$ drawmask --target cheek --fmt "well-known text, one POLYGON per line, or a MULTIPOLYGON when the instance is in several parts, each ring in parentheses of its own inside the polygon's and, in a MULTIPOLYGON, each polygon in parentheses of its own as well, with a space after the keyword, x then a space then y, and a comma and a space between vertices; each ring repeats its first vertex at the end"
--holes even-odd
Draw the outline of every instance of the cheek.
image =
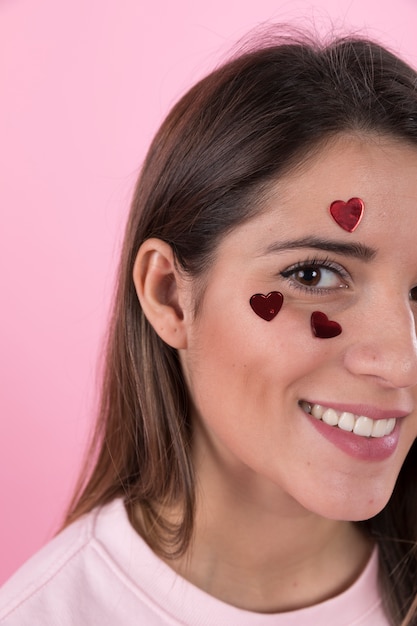
POLYGON ((304 377, 312 374, 321 362, 329 360, 334 350, 331 340, 325 340, 314 337, 310 325, 310 313, 306 311, 282 311, 271 321, 265 321, 252 312, 248 304, 248 313, 237 318, 213 316, 205 318, 203 323, 199 324, 191 338, 187 358, 191 381, 192 394, 205 405, 215 398, 222 397, 222 405, 228 404, 230 409, 237 408, 244 404, 265 396, 265 400, 272 395, 275 400, 292 384, 304 377))
POLYGON ((291 376, 302 376, 312 371, 321 363, 331 360, 337 352, 337 345, 330 339, 324 339, 314 336, 311 325, 311 311, 288 308, 281 311, 275 319, 270 322, 256 320, 246 330, 245 345, 242 352, 249 361, 253 361, 255 367, 264 364, 274 372, 275 377, 279 379, 291 376))

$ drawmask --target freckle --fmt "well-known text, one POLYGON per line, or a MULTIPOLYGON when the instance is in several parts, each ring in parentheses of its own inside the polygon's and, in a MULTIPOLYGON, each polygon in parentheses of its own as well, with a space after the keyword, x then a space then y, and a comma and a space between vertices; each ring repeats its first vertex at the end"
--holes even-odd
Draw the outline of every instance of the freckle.
POLYGON ((298 587, 298 582, 296 581, 294 581, 292 585, 295 589, 296 588, 298 587))

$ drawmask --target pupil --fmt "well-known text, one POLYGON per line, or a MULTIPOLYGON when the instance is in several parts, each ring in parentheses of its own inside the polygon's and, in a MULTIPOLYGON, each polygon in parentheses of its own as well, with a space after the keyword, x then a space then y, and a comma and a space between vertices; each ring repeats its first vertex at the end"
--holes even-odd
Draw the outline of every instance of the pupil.
MULTIPOLYGON (((310 284, 316 284, 318 281, 319 277, 319 273, 316 269, 312 268, 306 268, 304 269, 298 273, 298 277, 302 282, 310 284)), ((416 298, 417 296, 417 287, 416 289, 416 298)))

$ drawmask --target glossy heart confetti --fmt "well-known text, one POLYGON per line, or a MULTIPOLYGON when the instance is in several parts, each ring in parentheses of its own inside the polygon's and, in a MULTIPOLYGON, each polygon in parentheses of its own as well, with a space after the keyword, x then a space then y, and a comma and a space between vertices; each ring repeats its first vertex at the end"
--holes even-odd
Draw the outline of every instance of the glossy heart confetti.
POLYGON ((330 338, 335 337, 341 334, 342 330, 341 326, 336 321, 332 321, 328 319, 327 315, 318 311, 314 311, 311 316, 311 324, 312 330, 315 336, 321 338, 330 338))
POLYGON ((258 316, 267 321, 270 321, 277 315, 281 308, 283 303, 283 296, 281 292, 273 291, 266 295, 262 294, 255 294, 250 299, 250 304, 253 310, 258 316))
POLYGON ((357 228, 362 218, 364 210, 364 202, 359 198, 354 197, 345 202, 341 200, 334 201, 330 206, 330 212, 333 218, 340 227, 351 233, 357 228))

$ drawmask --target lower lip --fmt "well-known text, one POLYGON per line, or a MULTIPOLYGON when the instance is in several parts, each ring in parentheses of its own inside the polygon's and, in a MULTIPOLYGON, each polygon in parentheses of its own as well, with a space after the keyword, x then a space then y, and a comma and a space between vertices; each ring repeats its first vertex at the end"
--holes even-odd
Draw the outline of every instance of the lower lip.
POLYGON ((364 437, 341 429, 336 426, 331 426, 320 420, 304 413, 316 430, 324 437, 341 450, 354 458, 366 461, 381 461, 387 459, 393 454, 397 446, 399 437, 399 420, 397 420, 395 427, 391 434, 380 438, 370 437, 364 437))

